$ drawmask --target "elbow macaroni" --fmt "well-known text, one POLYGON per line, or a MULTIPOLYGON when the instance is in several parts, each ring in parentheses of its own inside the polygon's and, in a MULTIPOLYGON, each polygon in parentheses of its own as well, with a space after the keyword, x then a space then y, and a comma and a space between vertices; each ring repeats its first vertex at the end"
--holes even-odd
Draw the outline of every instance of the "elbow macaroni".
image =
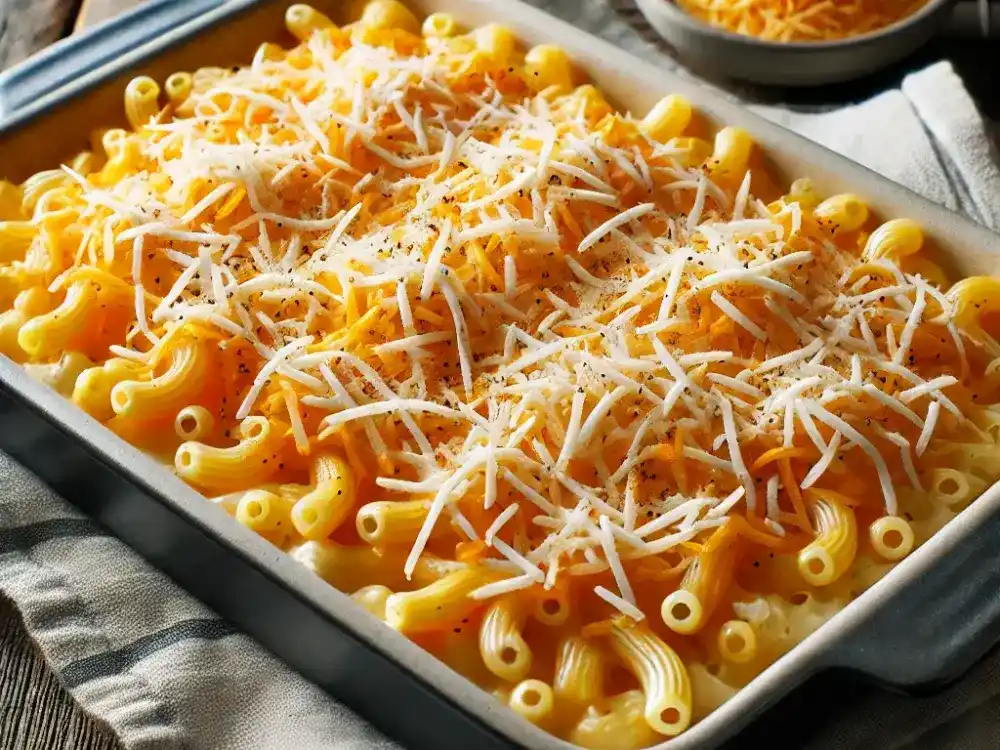
POLYGON ((334 27, 332 20, 311 6, 304 4, 293 4, 286 9, 285 23, 288 30, 294 37, 301 41, 307 41, 313 32, 320 31, 334 27))
POLYGON ((858 541, 857 524, 854 511, 829 493, 825 493, 815 500, 812 510, 812 517, 817 537, 798 554, 798 565, 800 573, 807 582, 815 586, 828 586, 847 572, 855 557, 858 541))
POLYGON ((324 541, 320 542, 306 542, 293 548, 290 553, 294 559, 338 589, 352 594, 369 585, 372 580, 378 580, 393 592, 406 588, 408 583, 402 572, 404 554, 383 553, 367 545, 356 546, 324 541))
POLYGON ((552 688, 546 683, 536 679, 528 679, 518 684, 511 693, 509 699, 509 705, 518 714, 532 723, 540 723, 549 717, 554 708, 554 699, 552 688))
POLYGON ((176 106, 182 104, 189 96, 193 88, 193 78, 190 73, 184 72, 176 72, 168 77, 164 84, 164 90, 169 101, 176 106))
POLYGON ((372 0, 366 6, 360 20, 361 25, 375 28, 396 29, 396 28, 415 33, 420 29, 420 24, 410 10, 404 5, 396 0, 372 0))
POLYGON ((571 603, 569 593, 565 587, 551 589, 543 592, 536 598, 533 614, 535 620, 542 624, 552 627, 559 627, 566 623, 571 613, 571 603))
POLYGON ((534 47, 525 54, 525 68, 528 84, 533 90, 541 90, 555 87, 560 90, 565 91, 572 88, 573 78, 572 65, 566 53, 558 46, 545 44, 534 47))
POLYGON ((750 623, 740 620, 729 620, 720 628, 717 645, 720 653, 724 659, 737 663, 744 663, 752 661, 757 655, 757 640, 755 631, 750 623))
POLYGON ((58 361, 50 364, 23 364, 26 371, 35 379, 44 383, 63 396, 69 397, 72 393, 75 382, 79 375, 93 364, 91 360, 79 352, 67 352, 58 361))
POLYGON ((726 527, 716 532, 688 568, 678 590, 664 598, 661 608, 661 615, 666 625, 676 632, 687 635, 696 633, 705 625, 731 585, 735 566, 740 553, 739 540, 726 527))
POLYGON ((912 526, 904 519, 892 516, 887 516, 873 522, 869 528, 869 535, 872 546, 877 554, 884 559, 890 561, 897 561, 908 555, 912 550, 915 544, 915 536, 912 526))
POLYGON ((458 25, 456 19, 450 14, 442 12, 438 12, 430 15, 426 18, 421 28, 423 35, 429 37, 450 37, 457 33, 458 29, 458 25))
POLYGON ((21 185, 22 197, 22 216, 27 217, 32 215, 39 202, 44 195, 64 184, 68 177, 61 168, 39 172, 31 176, 21 185))
POLYGON ((126 116, 132 128, 136 130, 144 126, 159 113, 158 99, 160 92, 160 86, 152 79, 145 76, 134 78, 126 87, 125 96, 125 110, 126 116))
POLYGON ((32 318, 22 325, 17 336, 18 345, 31 358, 43 358, 67 349, 80 340, 81 334, 86 331, 89 318, 94 314, 99 304, 98 293, 94 285, 88 282, 82 282, 71 286, 61 304, 52 311, 32 318))
POLYGON ((504 64, 514 52, 516 40, 512 31, 506 27, 496 24, 488 24, 476 29, 473 36, 478 49, 492 61, 497 64, 504 64))
POLYGON ((605 707, 590 709, 571 731, 568 738, 572 743, 591 750, 628 750, 650 746, 662 738, 645 720, 645 696, 641 690, 631 690, 608 699, 605 707))
POLYGON ((215 419, 209 410, 199 405, 185 407, 178 412, 174 422, 174 429, 178 438, 185 440, 205 441, 214 431, 215 419))
POLYGON ((984 314, 1000 310, 1000 280, 990 277, 977 276, 965 279, 954 285, 948 292, 948 298, 953 301, 956 307, 956 322, 964 328, 973 329, 978 333, 982 332, 980 320, 984 314))
POLYGON ((788 202, 793 202, 798 203, 801 207, 812 211, 815 218, 822 199, 812 180, 808 178, 799 178, 790 185, 788 194, 786 198, 788 202))
POLYGON ((571 704, 590 705, 600 700, 604 693, 604 674, 606 666, 606 656, 602 649, 591 640, 576 635, 564 639, 558 648, 553 689, 558 700, 571 704))
POLYGON ((742 179, 746 171, 751 151, 753 147, 753 142, 749 134, 744 129, 733 127, 723 127, 716 136, 714 147, 707 168, 710 175, 723 180, 730 181, 742 179))
POLYGON ((424 523, 430 510, 431 502, 424 500, 402 502, 380 501, 365 504, 359 510, 356 517, 357 530, 360 537, 374 546, 384 546, 390 544, 404 544, 414 538, 424 523))
POLYGON ((169 365, 163 373, 147 380, 123 380, 115 384, 110 391, 111 407, 119 418, 149 418, 153 416, 174 414, 199 397, 203 389, 203 381, 210 369, 205 344, 194 338, 189 338, 171 351, 169 365))
POLYGON ((247 417, 240 426, 242 438, 235 446, 221 448, 194 441, 185 442, 177 450, 175 457, 175 467, 178 474, 193 485, 211 490, 223 490, 238 487, 252 487, 266 481, 279 470, 275 429, 265 417, 247 417))
POLYGON ((384 621, 386 617, 386 607, 388 599, 393 593, 388 587, 378 584, 374 584, 359 589, 351 595, 352 599, 363 607, 368 612, 378 619, 384 621))
POLYGON ((120 383, 127 381, 138 381, 143 375, 142 369, 137 363, 120 358, 113 358, 98 366, 86 369, 76 379, 72 395, 73 402, 85 412, 102 421, 110 421, 115 415, 111 397, 113 388, 120 383))
POLYGON ((869 213, 868 207, 861 198, 853 194, 844 193, 832 196, 818 204, 813 213, 821 228, 827 229, 834 234, 855 232, 861 229, 868 219, 869 213))
POLYGON ((467 617, 479 608, 479 604, 469 596, 473 591, 495 580, 499 576, 482 567, 472 567, 455 571, 420 589, 410 592, 396 593, 389 597, 386 607, 386 621, 393 628, 405 633, 418 633, 440 630, 467 617))
POLYGON ((27 252, 38 233, 37 228, 29 221, 1 221, 0 226, 0 262, 8 263, 18 260, 23 260, 27 252))
POLYGON ((644 133, 654 139, 662 142, 666 142, 675 137, 680 136, 690 123, 692 115, 692 108, 685 98, 674 95, 668 95, 659 101, 642 120, 641 127, 644 133))
POLYGON ((290 506, 280 494, 266 490, 260 489, 246 492, 236 505, 236 518, 240 523, 257 532, 263 534, 276 531, 283 525, 287 526, 290 519, 290 506))
POLYGON ((689 725, 692 715, 692 698, 690 681, 682 661, 669 646, 642 624, 623 624, 617 621, 612 628, 610 637, 612 650, 640 682, 645 696, 644 716, 647 723, 657 733, 668 736, 674 736, 684 731, 689 725))
POLYGON ((524 639, 523 632, 526 616, 521 603, 515 598, 509 597, 496 602, 489 607, 483 617, 479 635, 480 650, 483 661, 487 669, 499 678, 511 682, 517 682, 527 676, 532 664, 532 651, 524 639))
POLYGON ((28 356, 21 348, 18 342, 18 334, 20 329, 27 320, 27 316, 20 311, 12 309, 0 314, 0 354, 19 364, 25 362, 28 356))
POLYGON ((869 238, 864 248, 863 255, 867 260, 877 260, 885 258, 895 260, 918 253, 923 245, 924 237, 920 226, 915 222, 909 219, 894 219, 883 224, 876 229, 869 238))
POLYGON ((313 489, 296 504, 292 512, 292 519, 296 529, 305 539, 316 540, 325 539, 347 519, 355 504, 355 483, 352 471, 345 461, 340 457, 331 453, 320 453, 312 461, 313 489))

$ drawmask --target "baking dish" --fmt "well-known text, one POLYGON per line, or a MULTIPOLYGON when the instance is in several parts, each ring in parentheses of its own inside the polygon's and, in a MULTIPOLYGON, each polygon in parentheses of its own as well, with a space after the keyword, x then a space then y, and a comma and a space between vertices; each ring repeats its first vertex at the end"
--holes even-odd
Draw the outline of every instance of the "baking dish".
MULTIPOLYGON (((95 424, 10 368, 4 375, 8 396, 3 413, 10 419, 27 407, 61 426, 62 436, 47 435, 38 416, 21 415, 25 424, 5 430, 4 446, 209 602, 314 679, 335 691, 391 732, 417 745, 470 746, 511 743, 541 747, 566 746, 523 724, 424 653, 381 628, 273 550, 230 525, 191 492, 95 424), (433 725, 425 720, 436 703, 447 709, 433 725)), ((969 536, 991 516, 993 499, 985 498, 933 543, 695 730, 670 744, 682 747, 713 745, 809 673, 830 665, 851 667, 898 685, 919 685, 945 680, 975 657, 994 637, 988 564, 967 572, 963 566, 988 559, 969 536), (918 616, 925 601, 939 611, 962 610, 975 625, 942 638, 933 629, 914 634, 896 626, 900 611, 908 619, 918 616), (934 578, 946 593, 935 599, 910 586, 926 569, 941 570, 934 578), (897 647, 918 658, 879 663, 866 653, 873 643, 883 657, 897 647), (873 603, 896 595, 893 608, 873 611, 873 603), (893 630, 912 640, 880 645, 893 630), (944 556, 954 546, 962 553, 944 556)), ((36 99, 24 113, 11 117, 0 150, 11 178, 52 160, 52 142, 69 151, 83 143, 64 143, 56 134, 88 132, 120 99, 125 70, 161 77, 174 69, 236 62, 279 27, 282 4, 241 2, 226 6, 124 56, 116 65, 99 67, 70 86, 48 94, 30 66, 4 79, 0 88, 9 101, 36 99)), ((661 73, 534 12, 514 4, 500 17, 530 41, 553 40, 566 48, 623 107, 642 109, 667 90, 683 92, 712 117, 749 128, 769 150, 781 149, 774 164, 787 175, 810 174, 828 191, 852 186, 885 213, 918 215, 931 236, 979 251, 951 259, 966 273, 986 271, 997 238, 945 212, 926 204, 823 151, 699 92, 693 84, 664 79, 661 73)), ((484 3, 427 2, 421 10, 449 10, 471 25, 498 18, 495 10, 484 3)), ((87 39, 62 46, 62 55, 87 54, 87 39)), ((141 30, 138 16, 131 16, 121 32, 141 30)), ((59 68, 42 64, 37 73, 59 68)))

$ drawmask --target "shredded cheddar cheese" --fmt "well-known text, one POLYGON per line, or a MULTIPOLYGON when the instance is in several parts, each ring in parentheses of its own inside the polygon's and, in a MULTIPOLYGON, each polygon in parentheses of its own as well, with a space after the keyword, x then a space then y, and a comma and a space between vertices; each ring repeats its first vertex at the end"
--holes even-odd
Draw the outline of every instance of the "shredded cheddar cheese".
POLYGON ((867 34, 892 25, 916 12, 926 4, 925 0, 678 0, 678 5, 688 13, 711 25, 739 34, 777 42, 812 42, 829 41, 867 34))

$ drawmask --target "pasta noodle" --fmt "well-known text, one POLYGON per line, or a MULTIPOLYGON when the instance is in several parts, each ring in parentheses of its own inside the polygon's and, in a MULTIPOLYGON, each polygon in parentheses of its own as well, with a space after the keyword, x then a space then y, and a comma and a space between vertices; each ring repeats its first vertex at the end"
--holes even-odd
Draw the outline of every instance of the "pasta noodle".
POLYGON ((386 605, 389 597, 393 592, 388 588, 382 585, 374 584, 359 589, 352 594, 351 598, 358 603, 374 616, 381 620, 385 620, 386 612, 386 605))
POLYGON ((554 699, 551 687, 542 681, 535 679, 528 679, 518 684, 511 693, 509 700, 510 707, 517 713, 529 721, 536 723, 543 721, 552 713, 554 706, 554 699))
POLYGON ((223 490, 238 487, 252 487, 268 480, 279 468, 275 447, 280 431, 263 417, 249 417, 239 426, 242 438, 236 445, 221 448, 194 441, 185 442, 178 449, 175 456, 175 467, 178 474, 193 485, 212 490, 223 490))
POLYGON ((704 664, 694 663, 689 666, 689 673, 692 684, 692 690, 694 697, 693 713, 695 720, 702 719, 734 695, 737 689, 735 685, 720 678, 718 669, 709 670, 704 664))
POLYGON ((535 90, 541 90, 553 87, 565 91, 571 87, 573 74, 571 64, 566 54, 559 48, 553 45, 540 45, 531 49, 526 53, 524 61, 528 84, 535 90))
POLYGON ((480 630, 480 649, 484 664, 496 676, 511 682, 517 682, 527 675, 531 667, 533 655, 523 636, 525 613, 516 598, 508 597, 497 601, 488 608, 483 618, 480 630))
POLYGON ((812 514, 813 524, 816 531, 816 538, 799 553, 799 570, 805 580, 815 586, 825 586, 834 582, 848 570, 854 559, 857 549, 857 523, 853 512, 850 508, 828 493, 824 493, 813 505, 812 514))
POLYGON ((640 748, 682 733, 859 595, 1000 478, 1000 280, 978 276, 951 284, 929 238, 913 220, 878 216, 861 194, 829 194, 807 177, 787 185, 741 127, 710 128, 683 97, 668 94, 639 116, 618 112, 556 45, 523 46, 506 26, 467 28, 447 13, 420 19, 398 1, 376 0, 345 26, 303 4, 289 6, 281 39, 261 44, 249 65, 175 73, 161 82, 138 77, 123 99, 131 128, 95 131, 88 152, 22 182, 0 181, 0 351, 116 433, 154 455, 229 515, 545 730, 589 748, 640 748))
POLYGON ((214 428, 214 418, 210 411, 202 406, 194 405, 183 408, 178 412, 174 422, 174 429, 179 439, 186 440, 204 440, 210 436, 214 428))
POLYGON ((73 393, 74 385, 80 374, 93 364, 87 357, 78 352, 68 352, 55 362, 47 364, 25 364, 24 367, 30 376, 44 383, 63 396, 69 397, 73 393))
POLYGON ((262 534, 268 532, 277 531, 282 524, 288 525, 290 508, 279 494, 265 490, 252 490, 244 495, 237 504, 236 515, 237 520, 244 525, 262 534))
POLYGON ((289 550, 293 558, 341 591, 353 594, 376 579, 393 591, 405 588, 408 584, 402 573, 403 556, 399 554, 383 553, 367 545, 344 545, 332 542, 306 542, 289 550))
POLYGON ((691 106, 684 98, 674 95, 668 95, 659 101, 642 120, 641 125, 643 132, 658 141, 666 142, 675 137, 680 136, 690 123, 692 115, 691 106))
POLYGON ((313 32, 334 27, 333 21, 317 10, 306 4, 295 4, 288 7, 285 17, 285 23, 288 30, 291 34, 301 41, 307 41, 313 32))
POLYGON ((29 319, 20 329, 17 337, 18 345, 30 358, 45 358, 71 347, 79 333, 86 328, 88 319, 94 312, 99 303, 95 285, 87 282, 72 285, 67 292, 64 301, 54 310, 29 319))
POLYGON ((423 499, 405 502, 379 501, 365 504, 357 513, 357 529, 360 537, 374 546, 383 546, 389 544, 402 544, 412 540, 421 529, 431 508, 431 502, 423 499))
POLYGON ((458 32, 458 25, 456 20, 451 14, 440 12, 429 15, 424 21, 421 28, 424 35, 430 37, 445 37, 452 36, 458 32))
POLYGON ((148 123, 159 111, 158 99, 160 92, 160 86, 152 79, 145 76, 134 78, 126 87, 125 96, 125 111, 128 120, 133 129, 139 129, 148 123))
POLYGON ((410 10, 404 5, 396 0, 373 0, 366 5, 360 21, 361 25, 379 29, 401 29, 406 31, 413 32, 420 28, 420 24, 410 10))
POLYGON ((862 228, 869 216, 869 211, 867 206, 861 198, 852 194, 839 194, 830 197, 818 204, 812 214, 820 226, 827 229, 834 234, 855 232, 862 228))
POLYGON ((886 516, 872 523, 869 529, 869 533, 872 546, 878 555, 887 560, 894 561, 904 558, 913 549, 915 542, 915 536, 911 525, 904 519, 898 517, 886 516))
POLYGON ((176 105, 179 105, 185 101, 191 93, 193 86, 193 78, 188 72, 177 72, 167 78, 164 85, 164 90, 169 100, 176 105))
POLYGON ((347 519, 355 505, 355 483, 352 471, 343 458, 333 453, 320 453, 313 458, 311 467, 312 475, 312 490, 298 501, 292 510, 292 520, 296 529, 304 539, 324 540, 347 519))
POLYGON ((725 623, 719 631, 718 642, 719 651, 725 659, 738 663, 743 663, 753 660, 756 655, 756 634, 751 625, 743 620, 732 620, 725 623))
POLYGON ((661 611, 664 622, 675 632, 686 634, 696 633, 711 616, 731 584, 736 563, 740 553, 740 542, 728 527, 715 532, 702 551, 690 564, 678 589, 663 600, 661 611))
POLYGON ((533 615, 538 622, 551 627, 557 627, 563 625, 571 615, 571 604, 569 593, 564 586, 544 591, 536 597, 533 615))
POLYGON ((465 568, 451 573, 420 589, 410 592, 396 593, 389 597, 386 604, 386 621, 391 627, 406 633, 416 633, 440 630, 464 619, 478 609, 478 602, 469 595, 498 576, 482 568, 465 568))
POLYGON ((633 672, 643 688, 645 699, 644 717, 647 723, 659 734, 673 736, 685 730, 691 721, 692 701, 690 680, 681 660, 671 648, 642 624, 616 624, 612 626, 611 637, 612 649, 629 670, 633 672))
MULTIPOLYGON (((147 380, 124 380, 114 385, 110 392, 111 405, 117 416, 125 418, 139 414, 144 419, 159 415, 171 415, 197 399, 203 388, 202 382, 208 369, 207 353, 204 344, 193 338, 179 343, 171 350, 169 366, 163 373, 147 380)), ((260 423, 265 431, 271 429, 264 423, 260 423)))
POLYGON ((577 636, 566 637, 560 645, 556 661, 553 689, 558 700, 573 704, 589 705, 595 703, 603 697, 604 689, 604 673, 607 660, 604 651, 593 641, 577 636))
POLYGON ((570 741, 577 745, 594 750, 627 750, 631 748, 644 747, 656 742, 660 737, 644 719, 644 696, 641 690, 632 690, 612 697, 607 702, 606 708, 592 707, 572 730, 569 736, 570 741))

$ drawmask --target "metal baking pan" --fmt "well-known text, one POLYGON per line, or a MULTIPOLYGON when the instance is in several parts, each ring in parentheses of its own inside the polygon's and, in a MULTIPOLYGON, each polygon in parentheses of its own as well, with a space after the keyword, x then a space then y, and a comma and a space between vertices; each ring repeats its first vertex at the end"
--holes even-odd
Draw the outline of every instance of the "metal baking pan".
MULTIPOLYGON (((417 646, 375 620, 347 598, 205 500, 162 467, 8 361, 0 357, 0 446, 190 591, 304 674, 407 746, 460 749, 522 747, 569 750, 570 745, 530 725, 417 646)), ((1000 499, 1000 486, 995 486, 892 572, 702 722, 662 746, 674 750, 715 747, 811 676, 826 669, 844 668, 900 690, 936 688, 959 676, 1000 639, 1000 499)), ((127 81, 139 72, 161 79, 173 71, 248 61, 259 42, 282 38, 285 0, 154 0, 133 13, 54 46, 44 54, 0 76, 0 164, 6 178, 21 179, 86 146, 90 129, 122 121, 122 94, 127 81)), ((916 217, 939 250, 938 260, 962 274, 1000 272, 1000 237, 819 146, 755 116, 692 81, 677 77, 515 0, 419 0, 411 4, 420 11, 448 10, 469 26, 495 20, 511 26, 530 44, 548 40, 566 48, 585 72, 623 108, 642 113, 666 92, 685 94, 710 120, 746 127, 770 154, 775 171, 789 178, 809 175, 827 192, 847 190, 861 194, 883 215, 916 217)), ((315 4, 336 19, 339 2, 317 0, 315 4)))

